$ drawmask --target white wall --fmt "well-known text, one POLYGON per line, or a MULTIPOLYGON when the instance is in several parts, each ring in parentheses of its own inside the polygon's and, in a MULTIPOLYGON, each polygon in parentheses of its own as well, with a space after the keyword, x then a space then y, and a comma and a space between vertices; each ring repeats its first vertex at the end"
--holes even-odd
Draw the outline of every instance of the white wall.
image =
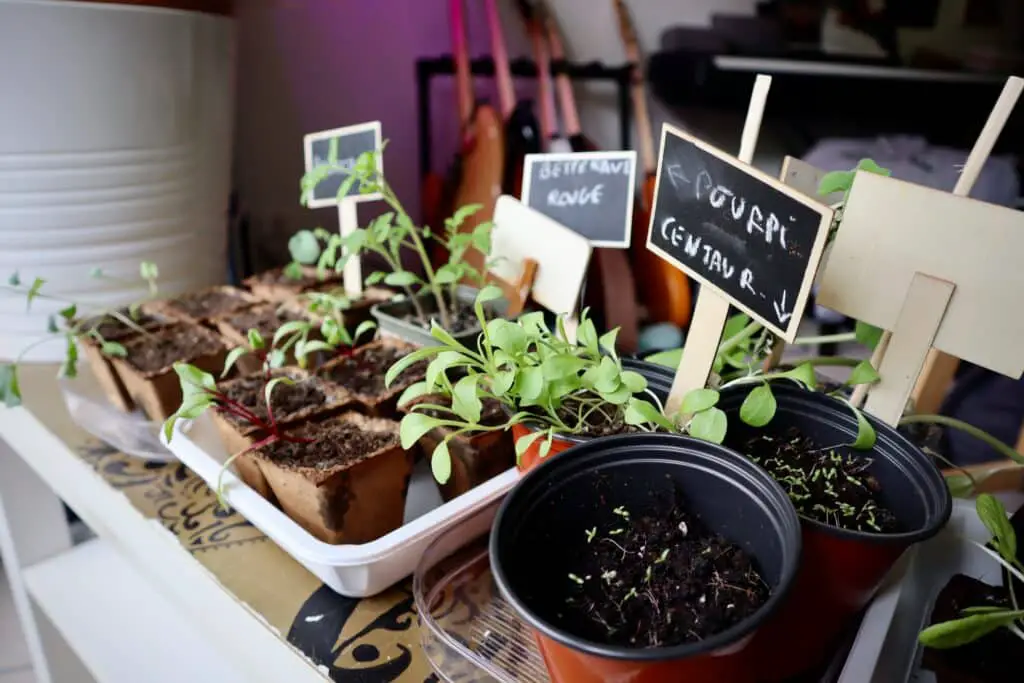
MULTIPOLYGON (((237 183, 244 206, 254 218, 254 237, 263 251, 281 253, 289 233, 319 223, 334 226, 336 218, 330 210, 308 211, 298 206, 298 181, 302 173, 301 136, 307 132, 380 118, 389 145, 384 170, 414 215, 419 205, 418 150, 414 61, 420 57, 449 53, 448 0, 264 0, 237 2, 240 45, 238 118, 235 161, 237 183)), ((549 0, 565 33, 567 48, 573 58, 619 64, 624 58, 611 0, 549 0)), ((630 0, 644 51, 656 50, 661 32, 667 25, 708 25, 712 12, 752 13, 757 0, 630 0)), ((615 146, 619 139, 612 93, 603 88, 579 88, 581 115, 588 134, 604 145, 615 146)), ((437 79, 434 86, 435 164, 441 169, 454 152, 457 134, 453 111, 454 95, 448 80, 437 79)), ((476 56, 490 53, 482 0, 467 0, 471 50, 476 56)), ((498 0, 505 18, 506 38, 512 56, 529 54, 528 42, 511 0, 498 0)), ((736 144, 738 130, 719 144, 736 144)), ((653 108, 656 127, 665 113, 653 108)), ((486 82, 480 82, 477 94, 490 92, 486 82)), ((519 92, 528 93, 529 84, 522 83, 519 92)))

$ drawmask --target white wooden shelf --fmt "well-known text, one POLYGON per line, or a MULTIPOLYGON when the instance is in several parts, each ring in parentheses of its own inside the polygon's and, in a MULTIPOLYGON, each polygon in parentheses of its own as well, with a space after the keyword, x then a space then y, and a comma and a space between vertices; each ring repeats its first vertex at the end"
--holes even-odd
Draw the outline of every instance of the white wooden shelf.
POLYGON ((179 683, 183 681, 216 681, 220 683, 241 683, 246 680, 241 671, 202 637, 202 633, 189 618, 135 569, 108 541, 92 540, 24 570, 23 576, 27 590, 39 607, 57 627, 67 643, 99 683, 179 683))

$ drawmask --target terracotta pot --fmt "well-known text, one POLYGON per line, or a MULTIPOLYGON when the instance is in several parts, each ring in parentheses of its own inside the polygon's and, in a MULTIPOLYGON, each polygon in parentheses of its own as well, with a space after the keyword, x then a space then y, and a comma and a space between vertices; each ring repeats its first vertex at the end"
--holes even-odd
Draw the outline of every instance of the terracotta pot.
POLYGON ((226 285, 219 285, 205 289, 186 293, 172 299, 165 299, 146 302, 142 306, 142 311, 148 314, 165 316, 173 320, 201 324, 223 315, 238 311, 249 306, 259 303, 261 301, 245 290, 226 285), (193 308, 193 303, 203 297, 216 292, 224 297, 216 310, 200 313, 193 308))
POLYGON ((301 293, 313 289, 334 286, 338 286, 342 279, 340 274, 330 270, 326 271, 322 280, 316 267, 309 266, 301 266, 302 277, 295 279, 289 278, 284 274, 285 268, 276 268, 253 275, 245 279, 242 284, 255 296, 269 302, 281 302, 292 299, 301 293))
POLYGON ((526 475, 504 500, 494 521, 490 541, 491 569, 500 592, 525 623, 532 627, 553 683, 666 683, 674 680, 689 683, 752 683, 758 679, 747 649, 753 636, 785 601, 799 565, 800 549, 799 520, 784 491, 762 470, 727 448, 679 435, 642 433, 596 439, 576 447, 571 456, 550 459, 526 475), (575 568, 580 553, 587 551, 583 531, 607 519, 612 508, 623 505, 632 510, 647 508, 659 495, 681 493, 690 511, 701 519, 710 531, 717 531, 751 555, 772 591, 766 603, 750 617, 702 641, 663 648, 628 648, 585 640, 559 626, 559 605, 564 604, 565 576, 575 568))
MULTIPOLYGON (((443 499, 448 502, 510 468, 516 463, 512 433, 504 430, 476 434, 472 436, 457 435, 448 442, 452 466, 451 476, 445 484, 437 484, 443 499)), ((435 449, 452 431, 446 427, 436 427, 425 434, 419 442, 423 456, 429 459, 435 449)), ((419 398, 407 405, 398 408, 405 415, 417 404, 424 403, 439 405, 450 405, 446 399, 440 396, 428 395, 419 398)), ((499 419, 505 414, 499 411, 499 419)), ((496 424, 502 424, 502 418, 496 424)))
MULTIPOLYGON (((537 438, 521 455, 516 462, 516 466, 520 473, 525 473, 550 458, 576 445, 584 443, 589 440, 582 437, 567 435, 558 435, 553 438, 548 452, 543 459, 540 455, 540 449, 545 437, 537 438)), ((518 422, 511 427, 513 443, 517 442, 520 438, 532 433, 534 429, 527 425, 518 422)))
MULTIPOLYGON (((387 389, 376 395, 361 393, 357 387, 346 386, 344 377, 339 374, 341 370, 359 362, 361 355, 373 353, 376 349, 387 348, 396 349, 404 355, 416 349, 413 345, 394 339, 381 339, 356 349, 350 356, 338 358, 326 363, 317 370, 317 375, 344 387, 360 405, 360 410, 370 416, 391 419, 396 418, 398 414, 397 407, 398 400, 405 389, 425 377, 425 361, 418 370, 415 366, 404 373, 387 389)), ((380 368, 381 379, 388 368, 380 368)))
POLYGON ((393 444, 329 467, 298 467, 275 461, 273 445, 254 451, 263 473, 286 514, 319 540, 332 544, 357 544, 370 542, 402 526, 414 454, 402 450, 398 436, 398 424, 392 421, 373 418, 354 413, 346 413, 327 422, 309 424, 292 433, 312 439, 324 434, 337 422, 346 423, 364 431, 386 434, 393 437, 393 444))
MULTIPOLYGON (((894 429, 868 416, 878 435, 876 446, 868 452, 847 450, 872 459, 868 472, 881 483, 880 504, 894 512, 901 532, 888 534, 849 531, 801 517, 804 550, 801 568, 791 598, 757 636, 754 645, 766 681, 780 681, 820 665, 850 623, 874 595, 891 567, 909 546, 935 536, 947 522, 951 513, 951 498, 943 477, 931 459, 894 429)), ((739 407, 754 385, 726 390, 717 405, 730 417, 726 444, 738 449, 752 436, 759 433, 783 433, 794 427, 816 443, 830 445, 854 442, 857 431, 856 418, 846 404, 828 396, 777 383, 772 386, 777 403, 776 415, 765 428, 748 427, 739 418, 739 407)))
POLYGON ((170 363, 160 368, 140 369, 132 358, 146 345, 154 343, 154 338, 184 336, 203 339, 206 350, 197 349, 193 346, 185 346, 182 356, 173 361, 191 364, 204 371, 216 375, 222 371, 227 351, 219 337, 202 326, 182 322, 167 325, 154 330, 148 335, 139 335, 123 342, 128 356, 111 359, 118 376, 134 403, 140 406, 151 419, 157 421, 165 420, 177 410, 181 403, 182 397, 179 379, 170 363))

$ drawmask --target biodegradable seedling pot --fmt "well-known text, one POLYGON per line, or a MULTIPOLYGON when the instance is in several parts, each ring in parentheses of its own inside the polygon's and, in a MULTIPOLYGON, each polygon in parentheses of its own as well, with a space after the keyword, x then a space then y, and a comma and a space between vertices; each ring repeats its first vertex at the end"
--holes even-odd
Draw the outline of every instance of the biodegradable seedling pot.
POLYGON ((389 388, 385 385, 384 378, 387 371, 396 361, 416 349, 413 345, 394 339, 382 339, 358 348, 349 355, 327 362, 316 371, 318 375, 345 388, 359 403, 362 411, 371 416, 391 419, 396 417, 398 399, 405 389, 424 378, 427 365, 426 361, 416 363, 400 375, 389 388))
POLYGON ((494 520, 490 542, 491 569, 500 592, 522 619, 533 629, 553 683, 657 682, 682 681, 689 683, 749 683, 758 679, 747 652, 751 638, 785 601, 799 564, 801 542, 799 520, 784 491, 765 472, 729 449, 680 435, 647 433, 595 439, 535 468, 507 495, 494 520), (629 509, 635 517, 647 512, 655 500, 677 495, 709 531, 717 533, 746 552, 771 590, 768 599, 752 615, 701 641, 666 647, 648 648, 614 646, 580 637, 560 626, 563 608, 574 584, 567 578, 591 546, 590 529, 616 526, 621 509, 629 509))
MULTIPOLYGON (((434 346, 438 342, 431 335, 429 326, 424 327, 417 321, 414 306, 408 298, 374 305, 370 312, 376 321, 382 336, 394 337, 416 345, 425 346, 434 346)), ((456 298, 463 306, 457 322, 453 325, 456 329, 448 330, 457 341, 473 348, 482 329, 472 308, 479 290, 468 286, 460 285, 456 291, 456 298)), ((437 310, 436 301, 430 292, 418 294, 416 298, 425 312, 440 324, 440 319, 436 316, 437 310)), ((483 304, 488 318, 503 317, 508 307, 508 301, 501 299, 483 304)))
POLYGON ((402 525, 414 454, 401 449, 398 423, 351 413, 346 413, 325 422, 309 423, 291 432, 293 436, 313 440, 302 444, 277 442, 255 451, 262 470, 282 509, 296 522, 319 540, 332 544, 355 544, 371 542, 402 525))
POLYGON ((153 301, 143 304, 142 309, 146 314, 162 315, 174 320, 196 323, 203 323, 220 316, 235 312, 261 301, 247 291, 231 286, 221 285, 197 291, 186 293, 172 299, 153 301))
MULTIPOLYGON (((511 434, 505 429, 468 435, 461 434, 454 437, 447 443, 451 460, 451 474, 447 482, 438 486, 444 500, 448 502, 515 465, 514 445, 511 434)), ((426 433, 419 441, 422 453, 429 457, 435 449, 452 431, 446 427, 435 427, 426 433)), ((484 426, 500 425, 505 422, 505 414, 497 400, 484 400, 481 422, 484 426)), ((450 407, 450 398, 434 395, 426 395, 418 398, 406 405, 399 408, 402 413, 411 412, 414 406, 423 403, 450 407)))
POLYGON ((317 268, 310 266, 300 266, 301 275, 297 278, 289 277, 284 267, 271 269, 251 276, 245 279, 242 284, 256 297, 269 302, 281 302, 294 298, 299 294, 308 290, 331 286, 338 286, 342 279, 340 274, 330 270, 324 272, 323 277, 319 274, 317 268))
POLYGON ((791 597, 776 616, 756 636, 755 649, 766 681, 779 681, 809 669, 822 662, 851 619, 870 601, 891 567, 909 546, 937 535, 951 515, 951 497, 941 473, 928 456, 889 426, 867 415, 877 434, 877 444, 869 451, 854 451, 841 445, 854 443, 858 431, 856 418, 846 403, 822 394, 775 383, 771 387, 777 403, 775 416, 765 427, 755 428, 744 424, 739 417, 740 405, 755 385, 741 386, 723 391, 717 407, 725 411, 730 421, 725 443, 737 449, 758 433, 784 434, 793 427, 816 444, 865 456, 871 461, 868 473, 880 483, 879 503, 894 513, 899 532, 886 534, 846 530, 802 517, 804 552, 799 576, 791 597))
MULTIPOLYGON (((346 329, 353 333, 363 322, 373 320, 372 309, 377 305, 386 303, 394 297, 394 293, 387 289, 379 287, 369 287, 363 290, 361 298, 349 301, 349 307, 342 312, 346 329)), ((348 298, 340 284, 332 283, 309 288, 295 299, 289 302, 290 307, 308 311, 309 303, 308 295, 317 292, 333 293, 337 292, 338 296, 348 298)), ((322 320, 322 318, 315 313, 308 314, 315 319, 322 320)))
MULTIPOLYGON (((307 420, 322 420, 339 414, 351 408, 353 401, 350 395, 342 388, 308 374, 299 368, 286 368, 270 372, 272 378, 284 376, 293 380, 295 384, 280 383, 274 388, 272 396, 275 408, 275 420, 286 429, 307 420)), ((227 451, 232 454, 241 453, 269 434, 230 413, 214 410, 211 415, 227 451)), ((264 378, 260 376, 247 376, 221 383, 217 389, 228 398, 240 404, 263 419, 268 419, 264 397, 264 378)), ((245 453, 235 459, 234 463, 243 481, 265 498, 273 500, 273 495, 257 460, 251 453, 245 453)))
MULTIPOLYGON (((662 406, 667 402, 674 374, 671 370, 663 366, 632 358, 621 358, 623 369, 637 372, 644 376, 648 383, 647 392, 638 396, 662 406)), ((518 471, 525 473, 541 462, 572 447, 588 441, 592 438, 577 435, 559 434, 552 439, 550 449, 544 458, 540 458, 540 449, 544 439, 540 438, 531 443, 519 458, 516 464, 518 471)), ((523 423, 512 425, 513 443, 534 430, 533 426, 523 423)))
POLYGON ((152 420, 163 421, 172 415, 181 404, 182 396, 179 379, 173 368, 175 362, 188 363, 208 373, 217 374, 222 370, 227 350, 220 338, 202 326, 185 322, 179 322, 159 327, 124 341, 126 356, 113 358, 112 361, 119 377, 134 402, 140 406, 152 420))
MULTIPOLYGON (((302 320, 306 317, 299 310, 270 303, 263 303, 247 307, 212 319, 211 322, 225 339, 229 347, 249 346, 248 329, 257 329, 265 343, 269 347, 277 330, 287 322, 302 320)), ((235 362, 240 374, 246 375, 262 371, 262 361, 255 354, 247 353, 235 362)), ((286 366, 296 363, 294 355, 290 350, 285 361, 286 366)))
MULTIPOLYGON (((922 668, 933 672, 937 683, 1018 683, 1024 673, 1024 640, 1005 628, 999 628, 970 643, 951 649, 924 648, 922 668)), ((975 578, 956 573, 941 591, 936 599, 929 623, 934 624, 963 618, 965 608, 994 607, 1013 609, 1009 594, 1005 588, 991 586, 975 578)))

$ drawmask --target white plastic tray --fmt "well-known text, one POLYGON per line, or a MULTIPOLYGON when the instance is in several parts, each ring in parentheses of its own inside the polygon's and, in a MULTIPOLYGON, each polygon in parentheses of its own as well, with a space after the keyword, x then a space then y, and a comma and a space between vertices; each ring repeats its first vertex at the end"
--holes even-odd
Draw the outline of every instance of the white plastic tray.
MULTIPOLYGON (((975 514, 974 501, 954 501, 953 514, 947 527, 932 540, 919 546, 916 551, 906 556, 895 572, 899 578, 882 591, 866 612, 860 631, 839 683, 936 683, 932 672, 920 670, 922 649, 917 643, 918 634, 925 626, 937 595, 953 575, 960 573, 997 585, 1001 582, 999 566, 996 561, 967 542, 968 539, 984 543, 990 536, 975 514)), ((1024 494, 1006 494, 1000 496, 1010 513, 1024 504, 1024 494)))
MULTIPOLYGON (((414 469, 406 505, 404 526, 372 542, 359 545, 331 545, 318 540, 303 529, 279 509, 246 485, 230 470, 223 474, 226 501, 235 509, 336 592, 349 597, 367 597, 380 592, 412 573, 428 544, 440 533, 458 525, 476 512, 501 498, 518 481, 519 473, 513 468, 447 503, 443 503, 429 469, 429 463, 423 461, 414 469)), ((191 423, 179 422, 169 446, 173 453, 212 487, 216 486, 223 464, 229 456, 211 419, 204 415, 191 423)))

